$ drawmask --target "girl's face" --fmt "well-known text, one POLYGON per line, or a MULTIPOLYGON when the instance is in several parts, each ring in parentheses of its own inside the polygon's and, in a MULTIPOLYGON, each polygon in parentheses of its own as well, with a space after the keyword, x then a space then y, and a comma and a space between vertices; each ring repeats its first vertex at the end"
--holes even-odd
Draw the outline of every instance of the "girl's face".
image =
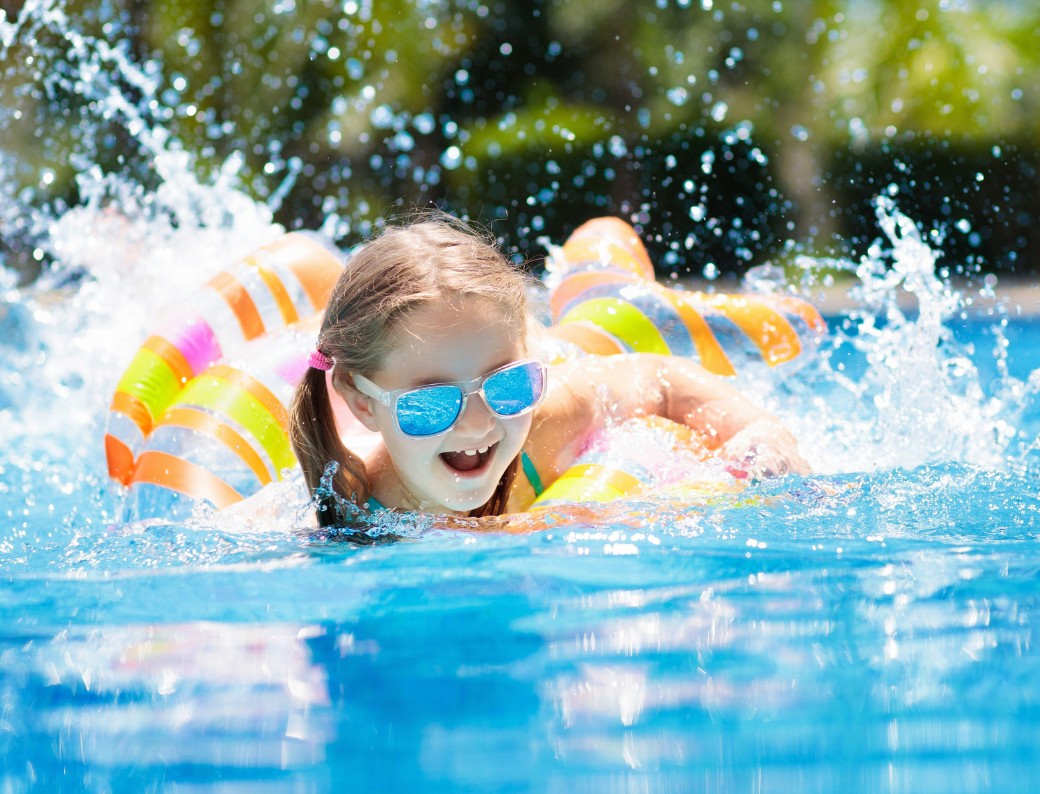
MULTIPOLYGON (((382 436, 391 466, 373 473, 375 489, 394 506, 423 511, 467 512, 488 502, 509 463, 518 455, 531 427, 532 413, 516 417, 503 417, 491 412, 479 394, 471 394, 455 424, 445 434, 428 438, 404 436, 397 430, 391 408, 374 399, 365 398, 374 423, 382 436)), ((384 392, 446 382, 470 381, 527 355, 516 320, 505 318, 500 308, 484 298, 463 297, 417 309, 406 317, 382 366, 369 377, 384 392)))

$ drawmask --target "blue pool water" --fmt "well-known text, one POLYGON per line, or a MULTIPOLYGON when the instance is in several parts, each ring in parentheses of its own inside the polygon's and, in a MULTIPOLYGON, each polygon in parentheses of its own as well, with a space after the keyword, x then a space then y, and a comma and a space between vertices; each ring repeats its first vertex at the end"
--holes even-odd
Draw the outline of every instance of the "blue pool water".
MULTIPOLYGON (((748 283, 817 299, 834 276, 850 307, 830 317, 830 340, 801 370, 784 379, 742 372, 741 386, 790 424, 816 474, 768 482, 704 504, 649 500, 554 514, 554 526, 535 533, 479 532, 412 517, 385 528, 405 539, 360 548, 316 533, 300 490, 281 484, 226 512, 138 522, 104 472, 104 420, 117 378, 166 306, 280 231, 271 220, 282 186, 263 205, 248 196, 242 159, 232 155, 205 184, 190 152, 158 122, 166 113, 195 117, 158 94, 162 64, 127 62, 130 46, 85 41, 55 3, 31 3, 30 32, 55 26, 61 52, 48 58, 46 34, 32 45, 43 68, 5 63, 14 87, 3 99, 73 92, 85 147, 74 160, 79 204, 42 203, 10 178, 17 164, 0 145, 0 220, 41 245, 33 254, 53 265, 30 287, 0 268, 0 792, 64 791, 823 792, 1031 792, 1040 771, 1040 439, 1040 311, 983 277, 955 285, 935 271, 942 230, 919 230, 896 209, 894 185, 878 203, 879 244, 862 263, 802 262, 805 278, 782 284, 775 269, 760 269, 748 283), (109 145, 109 122, 135 141, 154 183, 150 189, 98 165, 90 145, 109 145)), ((47 186, 58 166, 45 156, 34 182, 47 186)), ((0 132, 23 113, 0 103, 0 132)), ((0 45, 9 46, 16 28, 0 23, 0 45)), ((973 272, 968 263, 945 262, 952 272, 973 272)))
POLYGON ((112 333, 105 281, 48 295, 7 290, 0 364, 0 516, 0 760, 2 791, 201 789, 223 791, 1030 791, 1040 767, 1040 654, 1034 633, 1040 610, 1039 385, 1040 325, 1007 300, 969 306, 920 261, 903 275, 917 308, 898 311, 891 286, 882 306, 832 318, 832 342, 789 382, 748 379, 744 385, 792 424, 818 474, 765 483, 705 505, 637 501, 597 514, 564 515, 547 531, 527 534, 464 532, 414 518, 397 527, 406 541, 360 548, 317 535, 293 489, 278 486, 243 509, 177 523, 127 521, 118 491, 103 475, 102 422, 119 361, 140 337, 112 333))

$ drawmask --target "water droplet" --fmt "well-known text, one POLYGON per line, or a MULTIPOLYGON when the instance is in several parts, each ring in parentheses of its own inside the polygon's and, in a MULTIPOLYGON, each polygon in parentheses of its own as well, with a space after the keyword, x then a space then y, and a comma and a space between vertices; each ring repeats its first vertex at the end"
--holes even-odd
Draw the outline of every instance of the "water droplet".
POLYGON ((392 110, 389 106, 384 104, 377 107, 373 110, 370 116, 370 120, 373 126, 377 129, 387 129, 392 126, 394 119, 394 114, 392 110))
POLYGON ((701 169, 704 174, 711 174, 715 160, 715 152, 708 150, 701 154, 701 169))
POLYGON ((400 152, 407 152, 413 150, 415 145, 414 138, 406 131, 402 130, 395 135, 392 141, 391 145, 394 150, 400 152))
POLYGON ((440 158, 440 163, 445 169, 454 170, 458 168, 462 162, 462 152, 458 146, 449 146, 442 154, 440 158))
POLYGON ((683 106, 689 99, 689 92, 684 88, 680 86, 668 90, 666 94, 669 101, 676 106, 679 107, 683 106))
POLYGON ((413 120, 413 124, 417 132, 424 135, 429 135, 435 130, 435 121, 433 115, 429 113, 423 113, 416 116, 413 120))

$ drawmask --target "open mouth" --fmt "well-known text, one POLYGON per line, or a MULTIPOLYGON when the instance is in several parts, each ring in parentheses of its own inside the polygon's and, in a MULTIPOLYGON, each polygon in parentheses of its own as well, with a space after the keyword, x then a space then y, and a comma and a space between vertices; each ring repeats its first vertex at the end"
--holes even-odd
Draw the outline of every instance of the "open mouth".
POLYGON ((465 450, 441 453, 440 456, 450 470, 459 474, 469 475, 481 473, 492 455, 498 443, 489 446, 465 450))

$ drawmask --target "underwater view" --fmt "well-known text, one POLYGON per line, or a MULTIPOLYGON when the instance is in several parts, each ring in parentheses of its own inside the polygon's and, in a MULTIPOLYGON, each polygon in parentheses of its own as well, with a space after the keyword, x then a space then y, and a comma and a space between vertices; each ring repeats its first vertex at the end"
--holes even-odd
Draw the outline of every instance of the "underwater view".
MULTIPOLYGON (((31 1, 0 14, 0 553, 0 791, 1032 792, 1040 769, 1040 650, 1032 634, 1040 609, 1040 246, 1035 201, 1040 165, 1040 12, 1025 3, 764 3, 408 2, 128 4, 31 1), (115 478, 111 438, 128 432, 117 408, 125 371, 174 307, 193 306, 207 283, 292 232, 301 232, 342 268, 355 246, 402 212, 435 205, 490 225, 511 260, 534 276, 531 298, 545 326, 554 323, 562 243, 589 218, 615 216, 636 228, 668 293, 815 306, 821 332, 783 367, 749 359, 730 378, 791 428, 812 472, 739 483, 720 467, 673 457, 653 430, 619 428, 614 451, 635 448, 666 478, 698 481, 700 489, 645 488, 602 503, 557 503, 492 522, 383 511, 358 534, 322 528, 292 458, 222 503, 115 478)), ((260 360, 281 355, 261 338, 260 360)))

